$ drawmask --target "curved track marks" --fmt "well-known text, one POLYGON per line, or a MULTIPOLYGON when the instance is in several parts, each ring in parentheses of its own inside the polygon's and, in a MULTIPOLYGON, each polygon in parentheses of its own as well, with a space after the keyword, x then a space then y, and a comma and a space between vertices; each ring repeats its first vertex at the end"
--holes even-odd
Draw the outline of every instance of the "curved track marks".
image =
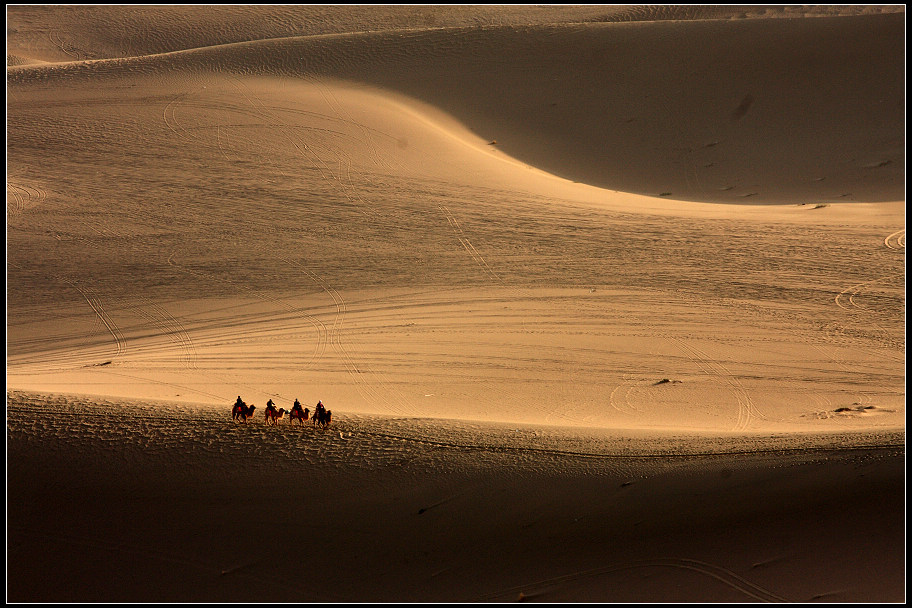
POLYGON ((198 356, 197 349, 191 336, 181 321, 159 305, 148 298, 140 295, 138 299, 142 304, 135 307, 136 312, 157 326, 180 350, 182 364, 189 370, 198 370, 197 360, 198 356))
MULTIPOLYGON (((837 306, 852 315, 852 321, 870 330, 874 328, 880 335, 879 341, 892 347, 900 348, 902 344, 896 339, 895 332, 890 331, 875 319, 879 317, 879 321, 890 320, 884 316, 883 311, 859 303, 856 299, 861 299, 862 295, 873 287, 897 279, 904 279, 906 273, 896 273, 854 285, 845 289, 835 296, 834 300, 837 306)), ((877 357, 886 357, 897 361, 902 360, 886 352, 876 352, 871 349, 864 349, 877 357)), ((872 302, 877 300, 872 296, 872 302)))
POLYGON ((641 410, 632 403, 630 399, 630 394, 637 386, 637 382, 629 377, 625 376, 622 383, 613 389, 609 396, 609 404, 616 410, 625 414, 632 414, 639 413, 641 410))
POLYGON ((357 388, 364 398, 375 404, 384 404, 392 408, 398 414, 416 411, 409 401, 395 390, 383 375, 373 370, 363 361, 356 361, 343 340, 343 329, 347 307, 347 303, 340 293, 321 277, 302 265, 284 257, 278 256, 282 260, 315 282, 332 300, 336 311, 332 326, 328 331, 328 340, 340 356, 347 371, 354 381, 357 388))
POLYGON ((871 309, 856 303, 855 298, 874 285, 878 283, 905 276, 903 272, 897 274, 889 275, 854 285, 845 289, 835 297, 835 303, 842 309, 854 312, 859 311, 871 312, 871 309))
POLYGON ((445 205, 438 205, 438 207, 447 219, 461 245, 478 265, 499 284, 504 285, 504 281, 493 269, 470 241, 459 223, 455 217, 445 205))
POLYGON ((674 342, 679 345, 689 359, 710 376, 718 379, 730 389, 736 400, 738 405, 737 419, 733 430, 742 430, 746 429, 754 417, 763 419, 763 417, 757 410, 750 396, 738 378, 722 363, 695 346, 677 338, 669 338, 674 342))
POLYGON ((887 248, 895 250, 905 250, 905 245, 906 231, 903 229, 889 235, 884 239, 884 243, 887 248))
POLYGON ((331 101, 327 95, 332 96, 320 83, 305 79, 318 87, 322 97, 335 116, 309 110, 266 104, 239 78, 231 75, 231 80, 239 94, 246 100, 248 106, 228 105, 216 106, 211 108, 253 117, 261 121, 255 128, 267 129, 276 133, 284 140, 318 172, 323 180, 339 190, 351 205, 367 216, 380 220, 385 219, 362 195, 353 178, 353 159, 337 145, 331 145, 331 141, 351 140, 369 148, 374 163, 380 155, 365 126, 342 114, 348 114, 338 101, 331 101), (361 130, 362 137, 346 132, 345 128, 352 126, 361 130), (307 124, 287 121, 286 116, 307 119, 307 124), (332 128, 316 126, 313 121, 326 122, 332 128), (334 157, 334 161, 325 160, 326 155, 334 157))
POLYGON ((525 597, 531 594, 542 593, 545 589, 583 579, 595 577, 632 569, 661 567, 682 569, 696 572, 718 581, 725 585, 742 593, 749 599, 764 602, 789 602, 790 600, 751 582, 732 571, 723 567, 698 560, 674 558, 662 558, 651 560, 641 560, 617 564, 595 569, 577 572, 499 591, 481 597, 476 601, 490 601, 505 597, 515 597, 521 592, 525 597))
POLYGON ((341 122, 354 126, 359 130, 363 137, 363 142, 369 147, 371 160, 377 167, 389 169, 393 166, 384 159, 373 139, 370 128, 362 123, 358 122, 337 98, 330 88, 323 83, 316 77, 308 76, 304 80, 317 87, 327 105, 331 108, 341 122))
MULTIPOLYGON (((179 347, 181 353, 180 358, 183 366, 189 370, 197 370, 197 352, 190 333, 179 319, 146 296, 139 295, 131 299, 134 301, 130 307, 136 314, 146 319, 164 336, 179 347)), ((124 235, 112 230, 100 223, 83 222, 85 226, 103 238, 122 239, 128 248, 142 254, 143 252, 131 244, 131 240, 124 235)), ((104 245, 91 239, 82 239, 98 249, 104 249, 104 245)), ((89 196, 94 202, 94 197, 89 196)))
POLYGON ((22 184, 14 183, 7 181, 7 211, 9 216, 17 215, 39 204, 47 198, 47 193, 43 190, 37 187, 22 184))
MULTIPOLYGON (((181 271, 204 279, 208 281, 223 283, 227 282, 231 284, 240 292, 246 292, 256 299, 273 303, 290 314, 303 319, 317 332, 317 338, 315 346, 308 360, 302 363, 302 367, 306 367, 323 356, 330 333, 323 322, 300 307, 290 304, 283 299, 274 297, 225 277, 221 277, 208 273, 198 271, 194 269, 177 263, 174 258, 177 252, 175 249, 169 256, 167 261, 169 265, 181 271)), ((285 399, 286 396, 267 392, 266 394, 285 399)), ((240 335, 247 335, 247 330, 240 335)))

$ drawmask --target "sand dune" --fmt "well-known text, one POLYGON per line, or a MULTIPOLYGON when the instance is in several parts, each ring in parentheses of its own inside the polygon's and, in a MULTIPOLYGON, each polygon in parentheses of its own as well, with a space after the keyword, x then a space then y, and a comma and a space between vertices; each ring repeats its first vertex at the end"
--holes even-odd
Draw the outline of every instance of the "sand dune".
POLYGON ((403 94, 448 112, 480 139, 497 142, 497 149, 525 163, 572 180, 614 190, 703 202, 803 203, 897 201, 903 198, 903 49, 904 13, 806 19, 712 20, 451 28, 296 37, 235 43, 141 58, 14 69, 11 79, 88 79, 117 74, 190 72, 202 69, 215 72, 343 79, 403 94))
POLYGON ((899 433, 799 437, 746 438, 672 434, 619 436, 594 429, 483 424, 367 416, 343 416, 330 431, 258 424, 236 425, 222 411, 178 405, 16 394, 8 395, 8 455, 11 461, 8 483, 18 497, 8 505, 8 593, 10 600, 81 601, 457 601, 678 601, 791 602, 895 601, 903 597, 903 434, 899 433), (29 572, 58 571, 40 586, 29 572), (858 564, 865 574, 851 575, 846 564, 858 564))
POLYGON ((78 7, 54 6, 11 6, 8 33, 8 54, 54 62, 145 55, 246 41, 299 36, 420 29, 640 21, 709 19, 722 20, 759 19, 903 13, 902 5, 872 6, 827 6, 687 5, 671 6, 649 5, 538 6, 532 5, 476 6, 388 6, 368 10, 355 6, 292 5, 256 6, 124 6, 89 5, 78 7))
POLYGON ((8 598, 21 601, 898 601, 904 597, 905 262, 904 7, 611 6, 459 6, 7 7, 7 170, 8 598), (328 430, 232 423, 229 408, 238 394, 261 410, 267 399, 327 403, 337 420, 328 430), (48 584, 36 585, 36 572, 62 571, 48 584), (870 576, 846 577, 847 564, 861 565, 870 576))

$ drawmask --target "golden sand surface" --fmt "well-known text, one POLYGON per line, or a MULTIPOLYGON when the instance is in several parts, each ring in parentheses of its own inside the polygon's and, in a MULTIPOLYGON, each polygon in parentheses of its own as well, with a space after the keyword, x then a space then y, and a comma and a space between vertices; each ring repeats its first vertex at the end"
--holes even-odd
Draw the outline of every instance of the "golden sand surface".
POLYGON ((293 6, 19 6, 7 6, 7 595, 9 601, 317 601, 894 602, 905 598, 905 6, 293 6), (329 428, 263 422, 267 399, 288 411, 296 398, 312 410, 319 399, 334 413, 329 428), (237 396, 258 408, 247 425, 230 419, 237 396))

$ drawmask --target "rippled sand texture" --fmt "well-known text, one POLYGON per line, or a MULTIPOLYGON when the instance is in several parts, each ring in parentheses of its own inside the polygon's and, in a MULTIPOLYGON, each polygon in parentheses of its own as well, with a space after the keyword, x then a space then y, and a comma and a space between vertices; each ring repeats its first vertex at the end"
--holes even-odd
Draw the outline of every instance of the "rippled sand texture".
POLYGON ((460 602, 529 601, 898 601, 904 595, 904 438, 902 432, 762 436, 607 432, 594 429, 343 415, 327 429, 264 424, 259 416, 245 425, 232 422, 227 412, 196 405, 8 394, 8 590, 11 600, 84 601, 455 601, 460 602), (846 576, 845 563, 865 564, 865 576, 846 576), (39 584, 39 571, 58 574, 39 584))
POLYGON ((610 601, 898 601, 903 597, 902 468, 905 421, 905 26, 903 6, 309 6, 12 6, 7 8, 7 342, 9 599, 55 601, 396 601, 565 600, 610 601), (267 399, 288 410, 296 397, 311 409, 322 398, 337 420, 328 430, 263 425, 267 399), (248 425, 233 424, 228 413, 238 394, 259 409, 248 425), (878 575, 846 583, 846 555, 867 561, 878 575), (326 584, 311 583, 321 554, 331 565, 326 584), (34 576, 57 565, 59 582, 37 585, 34 576), (330 506, 333 524, 315 524, 330 506), (124 576, 101 576, 116 564, 124 576))

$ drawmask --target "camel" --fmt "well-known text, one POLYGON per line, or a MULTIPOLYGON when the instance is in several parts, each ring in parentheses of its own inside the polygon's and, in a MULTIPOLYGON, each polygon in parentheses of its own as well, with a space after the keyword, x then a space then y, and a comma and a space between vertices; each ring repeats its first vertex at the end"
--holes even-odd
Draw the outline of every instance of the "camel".
POLYGON ((322 401, 318 401, 313 414, 312 419, 312 424, 315 426, 319 425, 324 427, 328 424, 327 411, 325 407, 322 403, 322 401))
POLYGON ((242 403, 235 405, 232 412, 232 416, 235 421, 242 421, 246 423, 248 419, 253 418, 253 413, 256 408, 254 405, 248 406, 242 403))
POLYGON ((309 408, 304 408, 303 410, 299 409, 293 409, 289 412, 290 424, 294 424, 297 419, 300 423, 303 427, 304 421, 310 419, 309 408))
POLYGON ((325 429, 330 423, 332 414, 331 410, 324 410, 319 410, 314 413, 313 420, 314 425, 319 425, 325 429))
POLYGON ((267 406, 267 409, 265 411, 265 420, 266 424, 278 424, 278 420, 284 417, 286 410, 283 408, 278 408, 278 410, 273 406, 267 406))

